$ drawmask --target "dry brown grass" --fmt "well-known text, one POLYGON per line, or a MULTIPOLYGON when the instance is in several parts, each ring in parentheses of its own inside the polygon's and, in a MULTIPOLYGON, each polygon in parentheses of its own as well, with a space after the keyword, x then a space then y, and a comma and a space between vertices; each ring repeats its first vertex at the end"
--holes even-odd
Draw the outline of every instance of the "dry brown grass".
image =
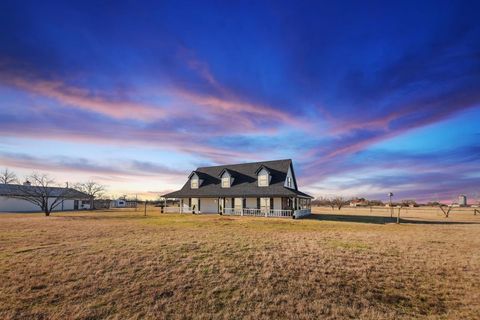
MULTIPOLYGON (((332 211, 318 220, 291 220, 287 219, 180 215, 150 213, 146 218, 138 211, 55 213, 50 218, 28 214, 0 216, 0 319, 71 319, 218 318, 245 318, 249 319, 276 318, 314 319, 354 318, 359 319, 427 318, 472 319, 480 315, 480 217, 471 217, 468 224, 438 224, 432 223, 382 224, 377 220, 366 219, 366 223, 349 222, 348 216, 366 217, 370 213, 342 211, 337 215, 347 216, 346 222, 333 221, 332 211)), ((445 221, 440 215, 425 219, 431 221, 445 221)), ((455 215, 447 221, 464 220, 455 215)))

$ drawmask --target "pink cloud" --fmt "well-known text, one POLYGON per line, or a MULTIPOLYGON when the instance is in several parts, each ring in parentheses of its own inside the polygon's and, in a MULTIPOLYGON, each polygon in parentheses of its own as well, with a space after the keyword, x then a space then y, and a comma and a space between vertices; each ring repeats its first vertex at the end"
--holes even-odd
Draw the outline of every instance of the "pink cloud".
POLYGON ((2 82, 28 92, 56 100, 61 104, 70 107, 103 114, 115 119, 130 119, 149 120, 163 118, 167 115, 163 107, 121 100, 122 99, 111 99, 104 93, 68 85, 64 82, 58 80, 54 81, 44 80, 29 80, 16 76, 8 76, 8 78, 2 76, 2 82))

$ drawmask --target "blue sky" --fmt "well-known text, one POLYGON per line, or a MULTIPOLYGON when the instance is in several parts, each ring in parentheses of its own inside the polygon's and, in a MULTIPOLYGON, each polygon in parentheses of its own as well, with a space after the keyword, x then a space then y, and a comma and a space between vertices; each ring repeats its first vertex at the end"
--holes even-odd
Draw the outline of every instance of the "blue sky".
POLYGON ((107 185, 112 194, 138 194, 147 197, 179 188, 190 171, 197 166, 285 158, 293 158, 301 188, 315 196, 361 196, 384 200, 390 190, 400 199, 435 200, 449 201, 462 193, 474 198, 480 193, 480 46, 479 3, 471 1, 334 2, 300 1, 286 3, 275 1, 141 1, 22 2, 2 1, 0 10, 0 167, 8 167, 22 177, 33 171, 48 172, 60 183, 94 179, 107 185))

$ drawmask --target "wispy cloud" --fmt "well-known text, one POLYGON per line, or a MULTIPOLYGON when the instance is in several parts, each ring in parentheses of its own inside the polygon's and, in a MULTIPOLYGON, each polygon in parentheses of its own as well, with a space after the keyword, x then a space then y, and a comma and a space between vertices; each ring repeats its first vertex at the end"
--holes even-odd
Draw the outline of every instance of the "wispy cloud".
POLYGON ((74 158, 57 155, 53 155, 47 158, 34 156, 23 153, 18 153, 0 152, 0 166, 19 168, 35 171, 64 172, 79 172, 88 175, 100 175, 103 177, 108 176, 115 180, 124 177, 135 178, 156 177, 163 177, 167 176, 177 178, 183 178, 186 173, 182 170, 171 168, 161 164, 152 162, 132 160, 114 159, 110 159, 108 164, 97 163, 87 158, 74 158))
POLYGON ((115 119, 136 119, 148 121, 165 117, 166 112, 161 106, 157 106, 133 102, 124 97, 121 99, 118 97, 107 97, 112 94, 101 93, 97 90, 87 89, 70 85, 60 80, 53 81, 40 79, 34 80, 11 75, 5 75, 0 78, 3 84, 8 84, 25 91, 25 92, 53 99, 62 105, 72 108, 76 108, 96 113, 103 114, 115 119))

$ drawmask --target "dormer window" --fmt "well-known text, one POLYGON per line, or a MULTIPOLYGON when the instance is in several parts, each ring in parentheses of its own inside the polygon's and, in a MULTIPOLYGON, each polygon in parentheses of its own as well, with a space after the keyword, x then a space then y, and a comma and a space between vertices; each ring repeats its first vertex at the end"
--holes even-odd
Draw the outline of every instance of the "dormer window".
POLYGON ((191 189, 198 189, 202 182, 199 177, 197 173, 195 172, 191 172, 193 173, 189 176, 190 180, 191 189))
POLYGON ((258 176, 258 185, 261 186, 268 186, 268 174, 263 174, 258 176))
POLYGON ((222 188, 229 188, 230 186, 230 178, 228 177, 222 177, 222 188))
POLYGON ((198 179, 199 178, 192 178, 191 181, 191 188, 194 189, 198 189, 198 184, 199 186, 198 179))
POLYGON ((221 187, 224 188, 230 188, 232 184, 233 180, 233 178, 231 174, 230 174, 228 170, 223 170, 221 174, 221 187))
POLYGON ((261 167, 257 172, 258 186, 263 187, 269 186, 270 178, 270 174, 268 170, 264 167, 261 167))

